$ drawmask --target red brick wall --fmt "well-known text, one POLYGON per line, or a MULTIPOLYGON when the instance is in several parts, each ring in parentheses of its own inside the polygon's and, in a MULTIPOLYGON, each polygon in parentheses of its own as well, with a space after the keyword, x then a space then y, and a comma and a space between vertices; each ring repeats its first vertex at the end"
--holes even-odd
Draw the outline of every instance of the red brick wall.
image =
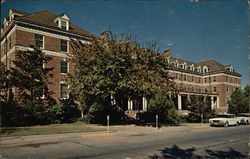
POLYGON ((48 50, 58 52, 60 52, 60 39, 59 39, 52 37, 45 36, 44 38, 45 40, 45 49, 48 50))
POLYGON ((31 45, 35 45, 35 37, 34 33, 27 32, 18 30, 16 30, 16 44, 18 45, 25 46, 27 47, 31 45))

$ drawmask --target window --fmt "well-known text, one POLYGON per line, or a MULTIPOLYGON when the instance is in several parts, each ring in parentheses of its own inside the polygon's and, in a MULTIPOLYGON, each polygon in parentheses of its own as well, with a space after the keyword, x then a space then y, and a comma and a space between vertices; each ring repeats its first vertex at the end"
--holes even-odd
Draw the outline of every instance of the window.
POLYGON ((66 30, 67 30, 67 22, 62 20, 61 21, 61 29, 66 30))
POLYGON ((216 82, 216 76, 213 77, 213 82, 216 82))
POLYGON ((175 78, 178 79, 179 78, 179 74, 177 72, 175 78))
POLYGON ((191 77, 192 83, 194 80, 194 76, 191 77))
POLYGON ((201 78, 199 76, 199 81, 197 82, 201 83, 201 78))
POLYGON ((204 83, 207 83, 207 78, 204 78, 204 83))
POLYGON ((59 49, 63 52, 68 52, 68 44, 66 43, 69 43, 65 40, 61 40, 61 49, 59 49))
POLYGON ((205 93, 209 92, 208 91, 206 87, 205 89, 205 93))
POLYGON ((192 92, 195 92, 195 88, 193 86, 192 88, 192 92))
POLYGON ((213 87, 213 92, 217 93, 215 92, 217 92, 217 88, 215 87, 213 87))
POLYGON ((35 46, 39 48, 43 48, 43 36, 39 34, 35 34, 35 46))
POLYGON ((228 77, 226 75, 225 79, 227 83, 228 80, 228 77))
POLYGON ((61 83, 60 90, 61 88, 61 98, 68 98, 68 92, 67 94, 68 86, 69 85, 61 83))
POLYGON ((226 91, 229 92, 229 88, 230 87, 226 86, 226 91))
POLYGON ((64 61, 61 61, 61 73, 68 73, 68 62, 64 61))
POLYGON ((187 81, 187 77, 188 76, 184 75, 184 81, 187 81))

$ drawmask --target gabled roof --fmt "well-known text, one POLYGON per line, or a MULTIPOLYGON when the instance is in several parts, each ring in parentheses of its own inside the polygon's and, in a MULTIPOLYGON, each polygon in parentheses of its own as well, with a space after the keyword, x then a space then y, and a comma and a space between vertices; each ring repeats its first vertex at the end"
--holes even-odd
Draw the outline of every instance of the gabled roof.
MULTIPOLYGON (((24 15, 24 16, 17 17, 16 20, 25 22, 29 23, 43 26, 55 29, 60 29, 56 23, 53 21, 59 16, 54 13, 48 10, 44 10, 44 11, 37 12, 24 15)), ((89 37, 96 36, 91 33, 85 30, 71 22, 69 22, 69 31, 67 32, 72 32, 72 33, 84 35, 89 37)))
POLYGON ((15 9, 12 8, 9 10, 15 13, 25 15, 30 14, 27 12, 22 11, 15 9))

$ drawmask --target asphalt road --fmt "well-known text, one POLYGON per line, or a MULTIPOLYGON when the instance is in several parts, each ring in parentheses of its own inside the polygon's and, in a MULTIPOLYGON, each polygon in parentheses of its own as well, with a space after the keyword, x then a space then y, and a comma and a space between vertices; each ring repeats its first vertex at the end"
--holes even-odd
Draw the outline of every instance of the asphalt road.
POLYGON ((158 130, 158 129, 150 127, 137 127, 131 126, 126 129, 110 133, 103 132, 89 133, 76 133, 52 135, 42 135, 19 137, 2 138, 0 147, 1 149, 1 154, 0 158, 23 158, 28 159, 39 158, 43 159, 48 158, 55 159, 53 158, 68 159, 74 158, 105 159, 136 159, 179 158, 181 159, 192 158, 248 158, 250 137, 249 134, 250 126, 242 125, 238 127, 230 127, 226 128, 220 127, 210 127, 206 125, 202 127, 195 125, 185 125, 187 126, 169 127, 163 127, 158 130))

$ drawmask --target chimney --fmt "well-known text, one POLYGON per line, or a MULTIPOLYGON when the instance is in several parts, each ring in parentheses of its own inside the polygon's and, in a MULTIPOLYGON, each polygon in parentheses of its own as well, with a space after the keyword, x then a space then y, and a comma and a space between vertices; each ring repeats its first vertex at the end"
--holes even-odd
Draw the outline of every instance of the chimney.
POLYGON ((169 58, 167 57, 172 57, 172 50, 170 49, 166 49, 168 50, 164 50, 163 55, 162 53, 163 56, 169 58))
POLYGON ((104 31, 100 33, 100 39, 103 40, 108 40, 109 38, 109 31, 104 31))

